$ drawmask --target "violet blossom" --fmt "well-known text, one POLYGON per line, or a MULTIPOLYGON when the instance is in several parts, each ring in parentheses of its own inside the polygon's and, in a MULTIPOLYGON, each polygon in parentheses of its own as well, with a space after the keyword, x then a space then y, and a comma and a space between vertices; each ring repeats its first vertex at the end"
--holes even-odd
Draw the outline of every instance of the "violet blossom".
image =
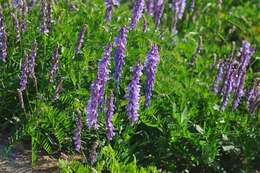
POLYGON ((106 116, 106 132, 108 140, 112 140, 113 136, 115 135, 113 126, 112 122, 112 118, 114 113, 115 108, 114 101, 114 96, 112 90, 111 93, 108 99, 107 100, 106 116))
POLYGON ((139 110, 140 92, 140 87, 141 89, 140 83, 140 79, 142 72, 143 67, 140 62, 139 60, 134 67, 133 69, 131 82, 128 85, 126 91, 126 97, 128 101, 128 103, 126 107, 127 111, 127 115, 132 123, 138 120, 139 116, 138 110, 139 110))
POLYGON ((82 123, 81 114, 78 110, 76 122, 76 126, 73 139, 74 141, 75 149, 78 153, 80 151, 81 145, 81 135, 82 123))
POLYGON ((59 59, 59 46, 56 46, 53 52, 52 59, 52 64, 50 72, 50 82, 53 82, 58 69, 59 59))
POLYGON ((4 62, 6 62, 7 54, 7 35, 5 29, 4 21, 3 12, 2 6, 0 4, 0 59, 4 62))
POLYGON ((125 63, 124 61, 126 48, 127 40, 127 33, 128 31, 126 27, 122 27, 119 32, 119 34, 115 39, 116 50, 115 51, 115 59, 114 57, 115 65, 115 71, 114 75, 116 84, 116 88, 118 92, 119 90, 119 83, 122 71, 123 66, 125 63))
POLYGON ((144 0, 136 0, 134 6, 132 13, 132 16, 130 25, 130 29, 132 30, 136 28, 137 23, 140 19, 142 15, 144 8, 145 3, 144 0))
POLYGON ((25 54, 22 65, 21 75, 20 84, 20 90, 21 92, 25 90, 27 85, 28 79, 29 68, 28 63, 28 56, 29 55, 25 54))
POLYGON ((150 104, 151 100, 152 92, 154 85, 155 76, 157 64, 158 64, 160 57, 158 49, 158 46, 155 44, 153 44, 151 49, 147 54, 147 58, 146 58, 144 66, 146 75, 145 90, 145 107, 148 107, 150 104))
POLYGON ((74 49, 74 53, 77 54, 78 54, 81 49, 84 42, 84 38, 86 30, 86 26, 84 24, 81 28, 80 33, 79 31, 78 36, 76 44, 74 49))

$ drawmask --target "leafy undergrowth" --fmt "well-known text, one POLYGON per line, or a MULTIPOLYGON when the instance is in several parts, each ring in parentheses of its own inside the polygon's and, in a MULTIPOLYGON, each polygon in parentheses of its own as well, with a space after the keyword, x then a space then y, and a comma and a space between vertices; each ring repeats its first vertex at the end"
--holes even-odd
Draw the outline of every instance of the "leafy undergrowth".
MULTIPOLYGON (((227 59, 227 55, 232 51, 232 42, 236 43, 238 51, 243 39, 249 41, 256 50, 250 62, 246 76, 245 88, 249 88, 254 78, 259 77, 260 69, 260 53, 259 49, 260 41, 260 4, 258 0, 226 0, 219 9, 215 0, 197 0, 193 14, 186 8, 183 19, 178 22, 176 35, 171 32, 171 22, 172 12, 166 0, 165 10, 159 28, 155 29, 152 17, 145 13, 148 24, 147 32, 143 33, 143 17, 139 22, 136 29, 128 33, 127 40, 125 64, 121 78, 119 92, 115 92, 116 101, 115 112, 112 123, 115 129, 115 135, 112 141, 106 139, 105 114, 101 111, 98 118, 100 126, 98 130, 88 129, 85 122, 86 116, 85 107, 90 95, 90 86, 96 75, 98 63, 102 56, 104 47, 116 37, 120 28, 129 25, 131 15, 132 1, 121 1, 119 6, 114 8, 111 23, 106 23, 104 19, 105 13, 105 5, 103 0, 88 1, 84 0, 72 0, 53 2, 52 24, 51 31, 45 34, 39 34, 39 15, 40 7, 38 3, 27 13, 27 29, 21 36, 21 41, 17 42, 15 38, 16 33, 10 14, 13 9, 8 7, 7 3, 0 1, 3 7, 8 43, 8 57, 6 63, 0 63, 0 132, 9 137, 10 147, 21 140, 32 149, 32 163, 37 163, 37 150, 42 150, 51 155, 62 152, 72 156, 75 152, 73 139, 78 111, 82 113, 83 127, 81 134, 81 148, 79 153, 84 158, 80 161, 72 161, 60 160, 59 164, 63 172, 182 172, 252 172, 260 169, 260 136, 259 111, 252 115, 248 113, 245 97, 237 109, 233 110, 230 102, 224 111, 220 110, 222 99, 213 92, 213 84, 217 71, 217 65, 220 59, 227 59), (143 63, 152 43, 156 43, 159 47, 160 59, 157 69, 155 82, 151 104, 146 110, 143 106, 145 101, 144 90, 145 75, 141 77, 140 117, 137 123, 130 124, 126 114, 127 99, 125 97, 125 89, 131 79, 131 70, 138 58, 143 63), (22 60, 25 52, 30 53, 34 39, 38 44, 36 64, 37 89, 32 79, 29 80, 24 96, 24 111, 20 106, 17 92, 21 75, 22 60), (52 51, 59 44, 60 59, 58 71, 54 82, 49 82, 49 77, 52 61, 52 51), (86 24, 86 31, 83 46, 79 54, 74 55, 74 48, 80 28, 86 24), (65 77, 59 99, 53 100, 57 84, 62 77, 65 77), (190 62, 199 45, 201 50, 192 64, 190 62), (92 164, 90 158, 94 151, 96 162, 92 164)), ((114 87, 113 75, 115 63, 111 61, 111 74, 105 90, 106 96, 114 87)), ((113 60, 115 54, 114 48, 111 55, 113 60)))

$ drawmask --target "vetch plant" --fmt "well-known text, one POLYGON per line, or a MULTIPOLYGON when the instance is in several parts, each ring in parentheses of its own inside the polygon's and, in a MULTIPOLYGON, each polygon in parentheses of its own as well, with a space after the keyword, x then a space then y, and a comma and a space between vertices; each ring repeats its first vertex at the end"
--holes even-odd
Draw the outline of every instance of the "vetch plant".
POLYGON ((82 47, 84 42, 84 38, 86 30, 86 25, 83 25, 81 28, 80 33, 79 31, 77 41, 75 45, 74 52, 76 54, 78 54, 82 47))
POLYGON ((115 59, 114 57, 115 65, 115 70, 114 74, 116 86, 117 91, 119 91, 119 84, 122 71, 123 65, 125 64, 124 57, 125 59, 125 55, 127 40, 127 33, 128 31, 126 27, 122 27, 119 32, 119 34, 115 39, 116 50, 115 51, 115 59))
POLYGON ((114 96, 112 90, 107 100, 106 113, 106 131, 107 139, 111 141, 114 135, 115 135, 113 126, 112 122, 112 118, 114 113, 115 108, 114 101, 114 96))
POLYGON ((4 62, 6 62, 7 56, 7 35, 5 30, 4 19, 2 6, 0 4, 0 59, 4 62))
POLYGON ((56 75, 58 69, 59 59, 59 46, 57 45, 54 50, 53 52, 52 59, 52 64, 50 72, 50 76, 49 74, 50 78, 49 81, 52 82, 54 82, 54 79, 56 75))
POLYGON ((134 6, 132 13, 132 16, 130 24, 130 28, 131 30, 135 29, 138 22, 142 16, 142 15, 144 8, 145 5, 144 2, 145 4, 144 0, 136 0, 134 6))
POLYGON ((145 88, 145 107, 147 107, 150 105, 152 93, 153 88, 155 79, 156 68, 159 61, 160 57, 158 49, 158 46, 155 44, 153 44, 151 49, 147 54, 147 55, 144 66, 145 70, 146 77, 145 88))
POLYGON ((138 60, 135 66, 133 67, 132 78, 126 89, 126 97, 128 101, 128 103, 126 107, 127 111, 127 115, 132 123, 137 121, 139 117, 139 113, 138 113, 140 102, 139 104, 140 98, 140 87, 141 89, 140 82, 140 78, 142 74, 142 71, 143 67, 140 61, 138 60))

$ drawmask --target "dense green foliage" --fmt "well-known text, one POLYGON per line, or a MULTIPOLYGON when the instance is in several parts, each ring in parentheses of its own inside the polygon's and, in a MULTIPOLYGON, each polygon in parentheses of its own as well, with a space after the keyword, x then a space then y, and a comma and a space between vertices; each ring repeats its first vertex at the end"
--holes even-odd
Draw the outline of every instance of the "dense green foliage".
MULTIPOLYGON (((165 11, 160 27, 155 31, 152 18, 147 15, 148 23, 148 30, 145 34, 142 30, 143 19, 141 19, 136 30, 129 32, 126 55, 126 64, 123 71, 120 92, 117 96, 116 111, 113 119, 116 135, 110 143, 106 138, 103 113, 99 114, 100 130, 90 130, 86 128, 85 119, 86 115, 83 113, 82 149, 80 154, 87 155, 94 141, 99 141, 97 160, 95 167, 85 163, 60 161, 60 165, 65 172, 92 172, 90 170, 118 172, 159 172, 158 170, 173 172, 250 172, 260 168, 260 128, 259 113, 253 116, 249 115, 244 100, 237 110, 233 110, 230 106, 223 112, 219 110, 220 104, 220 98, 212 92, 212 87, 216 74, 216 66, 219 58, 227 58, 232 46, 232 41, 237 42, 237 50, 245 38, 256 48, 256 52, 251 60, 246 79, 246 88, 252 83, 252 79, 260 73, 260 53, 259 49, 260 41, 260 2, 256 0, 226 0, 219 10, 216 0, 197 0, 194 14, 189 12, 189 8, 186 9, 184 17, 178 24, 178 35, 173 35, 170 30, 172 12, 166 4, 165 11), (125 108, 127 102, 124 97, 125 89, 131 77, 130 71, 139 56, 143 63, 147 52, 150 48, 151 43, 158 43, 161 58, 157 71, 151 106, 147 110, 143 109, 144 98, 142 89, 140 119, 135 125, 130 125, 126 117, 125 108), (189 64, 199 42, 201 36, 203 45, 201 52, 197 57, 193 65, 189 64), (217 59, 212 58, 217 54, 217 59)), ((39 3, 29 12, 27 18, 27 29, 20 42, 15 42, 15 30, 10 15, 11 10, 3 0, 2 3, 8 39, 8 58, 7 63, 0 63, 0 132, 11 136, 10 144, 14 144, 18 141, 31 139, 32 157, 34 163, 37 159, 37 150, 44 150, 50 154, 58 152, 74 153, 73 134, 76 124, 76 110, 84 111, 86 103, 89 98, 90 86, 96 74, 98 60, 102 57, 103 49, 107 43, 113 41, 121 26, 128 25, 131 14, 132 3, 128 1, 122 1, 119 7, 114 10, 111 23, 107 24, 104 20, 105 10, 104 0, 71 0, 56 2, 53 7, 53 24, 51 33, 43 35, 39 33, 39 3), (38 84, 38 92, 35 88, 31 79, 24 98, 25 104, 25 112, 20 108, 17 93, 19 85, 22 59, 25 51, 30 52, 32 43, 35 39, 39 44, 36 63, 36 73, 38 84), (52 52, 57 43, 61 48, 61 55, 56 83, 49 83, 49 72, 51 65, 52 52), (87 27, 83 49, 79 55, 74 56, 74 47, 80 28, 85 23, 87 27), (63 75, 65 79, 61 95, 58 101, 52 100, 57 82, 63 75)), ((112 79, 106 88, 106 94, 114 87, 112 79)), ((113 73, 114 64, 112 63, 110 68, 113 73)), ((142 84, 146 80, 143 75, 142 84)))

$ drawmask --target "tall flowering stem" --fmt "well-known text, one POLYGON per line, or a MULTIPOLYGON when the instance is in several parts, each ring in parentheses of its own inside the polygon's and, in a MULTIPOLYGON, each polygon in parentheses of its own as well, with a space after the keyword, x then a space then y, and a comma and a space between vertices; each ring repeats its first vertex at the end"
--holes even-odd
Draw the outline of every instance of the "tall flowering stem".
POLYGON ((21 77, 20 82, 20 90, 21 92, 25 90, 27 85, 28 80, 29 68, 28 60, 28 56, 29 55, 25 54, 22 65, 21 77))
POLYGON ((61 77, 61 79, 59 81, 57 87, 56 85, 55 93, 53 97, 53 101, 55 101, 59 99, 60 94, 62 90, 62 85, 65 78, 66 77, 61 77))
POLYGON ((225 69, 225 61, 221 60, 218 65, 218 73, 216 78, 214 82, 214 86, 213 88, 215 93, 218 93, 216 94, 220 93, 221 87, 221 83, 223 80, 225 69))
POLYGON ((109 70, 109 62, 111 55, 112 48, 112 44, 110 42, 106 47, 104 51, 102 59, 100 60, 98 65, 97 80, 98 84, 100 88, 99 91, 99 103, 100 107, 102 105, 104 93, 106 81, 107 81, 109 76, 108 76, 110 71, 109 70))
POLYGON ((27 5, 26 1, 23 1, 22 6, 21 20, 20 27, 22 32, 25 32, 26 30, 26 25, 27 21, 26 23, 26 17, 28 9, 27 10, 27 5))
POLYGON ((52 0, 47 0, 47 16, 46 14, 47 18, 47 27, 49 31, 51 29, 52 17, 52 0))
POLYGON ((155 2, 154 9, 154 17, 155 27, 157 28, 159 26, 161 18, 163 14, 164 8, 164 0, 157 0, 159 1, 155 2))
POLYGON ((93 82, 91 86, 91 95, 86 107, 87 121, 88 128, 93 128, 97 129, 99 127, 98 122, 98 118, 97 120, 98 114, 98 107, 99 105, 102 106, 103 99, 106 81, 108 80, 109 68, 108 69, 109 65, 110 56, 112 49, 112 45, 110 42, 106 47, 104 51, 102 59, 99 61, 98 68, 97 77, 93 82))
POLYGON ((140 98, 140 87, 141 89, 140 83, 140 79, 142 72, 143 67, 140 62, 139 60, 134 67, 133 69, 132 78, 131 82, 128 85, 126 91, 126 97, 128 101, 128 103, 126 107, 127 111, 127 115, 132 123, 137 121, 139 117, 139 113, 138 113, 140 102, 139 104, 140 98))
POLYGON ((240 52, 238 53, 238 57, 240 57, 240 65, 238 71, 238 76, 236 82, 236 84, 237 88, 235 97, 233 103, 233 109, 236 109, 238 106, 240 102, 241 98, 244 94, 244 84, 245 76, 248 64, 249 64, 251 58, 254 53, 254 48, 251 47, 250 43, 246 42, 248 41, 243 41, 242 43, 242 47, 240 48, 240 52))
POLYGON ((86 106, 87 123, 88 129, 93 128, 97 129, 99 127, 98 122, 98 106, 99 102, 98 97, 99 99, 99 93, 100 87, 97 80, 94 80, 91 86, 91 93, 90 98, 86 106))
POLYGON ((154 14, 154 0, 146 0, 146 7, 147 13, 151 16, 155 15, 154 14))
POLYGON ((251 114, 253 114, 259 109, 260 105, 260 78, 256 78, 254 82, 252 87, 249 90, 247 96, 247 103, 248 109, 251 114))
POLYGON ((174 32, 178 31, 176 29, 176 27, 178 20, 182 19, 183 15, 186 5, 186 0, 172 0, 172 8, 173 12, 172 25, 172 31, 174 32))
POLYGON ((228 68, 224 84, 223 89, 223 96, 221 110, 224 110, 226 107, 228 103, 229 97, 232 91, 234 91, 234 85, 236 81, 237 68, 239 63, 235 60, 233 60, 228 66, 228 68))
POLYGON ((112 90, 111 93, 107 101, 106 116, 106 133, 108 140, 112 140, 113 136, 115 135, 113 126, 112 122, 112 118, 114 113, 115 108, 114 103, 114 96, 112 90))
POLYGON ((76 126, 73 139, 74 141, 75 149, 78 153, 80 151, 81 145, 81 134, 82 124, 81 113, 78 111, 77 115, 76 126))
POLYGON ((77 41, 75 45, 74 52, 76 54, 78 54, 82 47, 84 40, 84 38, 86 30, 86 25, 83 25, 81 28, 80 33, 79 31, 77 41))
POLYGON ((2 6, 0 4, 0 59, 4 62, 6 62, 7 56, 7 35, 5 29, 4 21, 3 12, 2 6))
POLYGON ((113 3, 113 1, 111 0, 105 0, 106 10, 105 18, 106 22, 110 22, 112 17, 113 3))
POLYGON ((35 40, 32 45, 31 56, 29 62, 29 69, 30 77, 36 76, 35 75, 35 68, 37 53, 37 43, 35 40))
POLYGON ((21 31, 18 19, 15 13, 11 12, 11 16, 13 21, 13 25, 14 25, 16 32, 16 41, 20 41, 21 38, 20 29, 21 31))
POLYGON ((128 31, 126 27, 122 27, 119 32, 119 35, 116 37, 115 42, 116 47, 115 54, 115 59, 114 57, 115 65, 115 71, 114 75, 116 83, 116 88, 118 92, 119 90, 119 83, 122 71, 123 66, 125 63, 124 61, 126 48, 127 40, 127 33, 128 31))
POLYGON ((151 50, 147 53, 147 57, 144 65, 146 77, 145 88, 145 107, 148 107, 150 105, 152 93, 153 88, 154 84, 156 69, 157 65, 159 61, 160 57, 158 49, 158 46, 155 44, 153 44, 151 50))
POLYGON ((137 23, 140 19, 142 15, 144 8, 145 3, 144 0, 136 0, 134 6, 132 14, 131 22, 130 25, 130 29, 132 30, 136 28, 137 23))
POLYGON ((46 19, 47 21, 46 17, 47 15, 46 13, 47 9, 46 4, 46 0, 40 0, 40 31, 41 33, 45 33, 49 32, 49 31, 46 24, 46 19))
POLYGON ((58 69, 59 59, 59 46, 56 46, 53 52, 52 61, 52 66, 50 72, 50 82, 53 82, 56 75, 58 69))

